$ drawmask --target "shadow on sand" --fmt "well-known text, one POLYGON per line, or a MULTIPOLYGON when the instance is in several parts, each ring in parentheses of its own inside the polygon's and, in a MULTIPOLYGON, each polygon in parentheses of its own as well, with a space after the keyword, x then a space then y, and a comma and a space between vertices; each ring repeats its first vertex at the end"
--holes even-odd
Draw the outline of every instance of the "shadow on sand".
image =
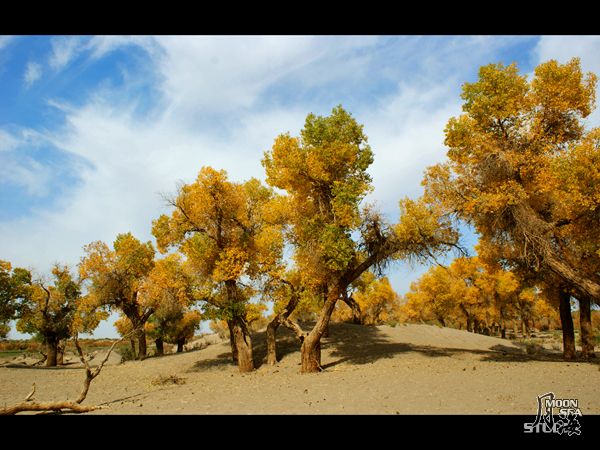
MULTIPOLYGON (((341 323, 330 323, 330 336, 322 339, 324 370, 344 362, 358 365, 372 363, 380 359, 391 358, 399 354, 414 352, 433 358, 440 357, 450 357, 461 354, 471 354, 479 356, 479 361, 508 362, 527 362, 538 361, 564 363, 562 353, 539 348, 532 354, 527 353, 526 344, 507 340, 519 348, 508 345, 496 344, 487 349, 474 349, 432 346, 390 341, 389 337, 376 327, 341 323)), ((280 327, 277 334, 277 356, 279 362, 288 355, 295 353, 300 362, 300 343, 292 332, 284 327, 280 327)), ((197 361, 189 371, 203 371, 221 368, 226 366, 235 367, 230 352, 225 352, 214 358, 197 361)), ((266 364, 266 331, 253 333, 253 347, 255 367, 257 369, 266 364)), ((577 362, 600 365, 600 358, 590 360, 579 359, 571 362, 577 362)), ((303 323, 302 328, 306 331, 310 330, 312 323, 303 323)))
MULTIPOLYGON (((296 352, 299 354, 300 348, 300 343, 293 333, 288 329, 282 326, 278 329, 277 336, 277 356, 279 361, 287 355, 296 352)), ((218 355, 214 358, 197 361, 189 371, 201 371, 210 370, 227 366, 235 366, 231 358, 231 352, 225 352, 218 355)), ((266 331, 252 333, 253 348, 253 352, 255 367, 257 369, 266 364, 267 354, 266 331)), ((303 326, 303 329, 307 328, 303 326)))
MULTIPOLYGON (((533 354, 527 354, 525 343, 511 342, 520 348, 500 344, 494 345, 487 350, 431 346, 397 342, 390 342, 388 337, 378 327, 347 324, 331 324, 330 329, 330 336, 324 339, 325 347, 333 347, 329 355, 340 359, 323 364, 324 370, 346 361, 355 364, 367 364, 385 358, 391 358, 398 354, 411 352, 415 352, 430 357, 451 357, 458 354, 472 354, 480 356, 479 361, 510 362, 529 362, 534 361, 557 362, 565 363, 560 352, 539 349, 533 354)), ((600 365, 600 360, 596 358, 592 360, 581 359, 571 362, 579 362, 600 365)))

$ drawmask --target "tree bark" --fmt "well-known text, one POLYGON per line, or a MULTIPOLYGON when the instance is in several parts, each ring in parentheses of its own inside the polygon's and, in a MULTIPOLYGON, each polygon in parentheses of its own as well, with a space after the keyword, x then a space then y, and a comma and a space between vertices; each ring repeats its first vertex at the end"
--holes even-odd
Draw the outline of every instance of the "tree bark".
POLYGON ((242 373, 252 372, 254 368, 252 341, 248 328, 243 319, 234 319, 233 324, 233 330, 235 338, 234 338, 237 350, 238 369, 242 373))
POLYGON ((473 331, 472 322, 472 317, 469 313, 465 306, 461 304, 459 304, 460 308, 464 315, 466 319, 466 329, 469 333, 473 331))
POLYGON ((233 323, 232 319, 227 321, 229 332, 230 343, 232 358, 232 362, 236 364, 238 363, 238 352, 237 347, 235 341, 235 334, 233 328, 233 323))
POLYGON ((62 402, 48 402, 44 403, 28 402, 24 402, 1 409, 0 410, 0 415, 14 415, 20 412, 31 411, 49 411, 62 412, 66 409, 66 412, 83 413, 93 411, 99 408, 96 406, 83 406, 79 404, 68 401, 62 402))
POLYGON ((138 359, 141 360, 145 358, 146 358, 147 354, 146 335, 145 331, 142 326, 138 332, 138 346, 139 350, 138 359))
POLYGON ((524 335, 528 338, 532 335, 530 335, 530 330, 528 322, 526 318, 524 318, 521 320, 522 324, 522 331, 524 335))
POLYGON ((328 294, 327 299, 322 307, 315 325, 311 331, 304 340, 301 349, 301 373, 315 373, 323 370, 321 366, 321 349, 320 340, 327 327, 336 303, 340 297, 341 289, 337 288, 332 288, 328 294))
POLYGON ((162 337, 159 337, 155 339, 156 351, 158 356, 163 356, 164 354, 164 342, 162 337))
POLYGON ((362 312, 358 303, 353 299, 352 295, 348 296, 349 295, 342 295, 342 301, 351 308, 352 316, 352 323, 357 324, 363 324, 362 312))
POLYGON ((574 360, 576 356, 574 329, 571 312, 571 307, 570 300, 571 296, 569 292, 561 288, 560 293, 560 307, 559 305, 561 323, 563 338, 563 358, 566 360, 574 360))
POLYGON ((57 345, 57 365, 64 365, 64 355, 67 343, 66 340, 62 340, 64 341, 59 341, 57 345))
POLYGON ((591 358, 595 358, 594 348, 595 344, 595 339, 592 327, 591 316, 591 302, 589 297, 582 296, 579 300, 579 309, 580 327, 582 350, 582 356, 587 359, 591 358))
POLYGON ((131 351, 132 355, 132 359, 137 359, 136 347, 135 343, 135 339, 132 337, 130 340, 131 351))
POLYGON ((177 353, 182 353, 184 349, 185 341, 186 340, 182 338, 182 339, 177 340, 177 353))
POLYGON ((46 344, 47 352, 46 367, 53 367, 57 366, 58 341, 55 337, 51 336, 46 338, 46 344))
POLYGON ((276 333, 279 326, 279 319, 277 315, 268 325, 266 330, 267 348, 267 365, 274 365, 277 363, 276 342, 276 333))
POLYGON ((567 282, 575 287, 580 291, 600 303, 600 284, 593 281, 580 275, 568 265, 553 255, 547 255, 545 258, 546 263, 551 270, 562 278, 567 282))
POLYGON ((321 362, 321 354, 320 335, 317 339, 316 335, 311 338, 310 333, 309 336, 305 339, 301 348, 301 373, 314 373, 322 371, 321 362))
MULTIPOLYGON (((289 282, 288 285, 292 292, 288 303, 284 309, 271 320, 267 327, 266 333, 267 337, 267 364, 274 365, 277 363, 276 338, 277 330, 280 325, 283 324, 297 333, 299 327, 288 319, 295 309, 299 301, 299 293, 289 282)), ((302 343, 303 338, 301 330, 300 331, 300 336, 298 336, 302 343)))

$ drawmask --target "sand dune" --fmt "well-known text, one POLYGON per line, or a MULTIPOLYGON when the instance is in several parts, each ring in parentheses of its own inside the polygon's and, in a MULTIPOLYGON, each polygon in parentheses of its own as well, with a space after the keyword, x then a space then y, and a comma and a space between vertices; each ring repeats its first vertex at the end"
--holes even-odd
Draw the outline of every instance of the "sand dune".
MULTIPOLYGON (((280 330, 279 361, 277 366, 262 364, 266 354, 264 332, 254 335, 256 371, 242 376, 230 361, 228 342, 216 343, 200 350, 107 366, 93 383, 85 403, 108 407, 90 414, 257 414, 517 414, 534 415, 536 411, 536 396, 552 390, 558 398, 578 398, 583 414, 600 414, 600 376, 598 363, 579 362, 567 363, 562 361, 559 353, 550 351, 530 355, 512 341, 427 325, 407 325, 370 327, 346 324, 332 324, 330 336, 324 340, 322 361, 325 371, 319 374, 299 375, 299 345, 287 330, 280 330), (156 384, 157 378, 170 376, 183 384, 156 384)), ((33 382, 37 385, 36 399, 40 401, 63 400, 76 397, 83 377, 82 370, 72 366, 57 369, 0 367, 0 404, 11 404, 22 400, 30 390, 33 382)))

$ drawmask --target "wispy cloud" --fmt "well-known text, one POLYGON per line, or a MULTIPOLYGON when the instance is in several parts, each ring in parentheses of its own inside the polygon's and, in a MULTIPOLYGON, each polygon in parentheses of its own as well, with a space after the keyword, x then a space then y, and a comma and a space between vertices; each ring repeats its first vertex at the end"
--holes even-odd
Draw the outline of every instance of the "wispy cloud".
POLYGON ((48 60, 49 66, 55 71, 59 71, 68 66, 70 62, 74 59, 79 52, 83 50, 82 45, 82 38, 77 36, 60 36, 52 39, 51 44, 52 50, 48 60))
POLYGON ((14 150, 18 145, 19 141, 10 133, 6 131, 0 129, 0 152, 8 152, 14 150))
POLYGON ((14 36, 5 35, 1 35, 0 38, 0 50, 1 50, 5 47, 6 47, 14 40, 14 36))
MULTIPOLYGON (((370 170, 376 187, 372 197, 393 221, 398 215, 398 200, 405 195, 418 196, 423 169, 445 158, 443 129, 449 118, 460 113, 460 85, 475 78, 480 65, 496 62, 544 60, 553 57, 581 56, 584 68, 600 73, 597 38, 575 37, 563 44, 564 37, 542 38, 537 45, 534 37, 416 37, 273 36, 263 37, 102 36, 53 38, 48 65, 57 72, 69 70, 77 58, 85 59, 92 68, 95 61, 120 50, 137 49, 135 62, 114 68, 127 74, 119 84, 96 85, 84 98, 48 97, 45 104, 55 108, 64 121, 59 127, 39 129, 37 139, 64 155, 64 167, 78 178, 78 183, 60 195, 51 208, 36 207, 29 216, 0 221, 0 245, 4 257, 22 266, 34 265, 44 272, 57 259, 76 265, 85 244, 98 239, 111 242, 118 232, 131 231, 142 239, 151 239, 151 220, 167 210, 158 193, 173 191, 178 180, 192 181, 203 164, 226 169, 234 180, 265 176, 259 160, 281 132, 299 133, 307 113, 327 114, 333 106, 343 103, 364 126, 376 158, 370 170), (152 83, 152 93, 141 94, 135 83, 152 83)), ((51 167, 29 154, 21 157, 20 150, 32 144, 22 134, 0 130, 0 159, 12 184, 21 181, 26 192, 44 192, 56 175, 51 167)), ((395 289, 403 293, 419 272, 400 265, 392 277, 395 289)))
POLYGON ((35 62, 30 61, 27 65, 24 74, 24 83, 27 88, 31 87, 35 82, 41 78, 42 74, 42 66, 35 62))
POLYGON ((0 129, 0 183, 5 185, 10 184, 22 187, 30 197, 38 197, 47 195, 47 190, 48 184, 51 178, 51 168, 47 165, 35 159, 31 154, 31 150, 39 147, 42 143, 44 139, 36 131, 24 129, 15 134, 5 130, 0 129))

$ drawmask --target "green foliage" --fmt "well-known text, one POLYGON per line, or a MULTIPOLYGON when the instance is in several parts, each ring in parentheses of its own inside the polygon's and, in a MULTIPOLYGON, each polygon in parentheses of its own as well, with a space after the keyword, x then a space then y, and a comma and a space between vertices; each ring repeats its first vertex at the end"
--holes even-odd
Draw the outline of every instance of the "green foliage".
POLYGON ((53 283, 48 285, 41 281, 34 281, 26 287, 25 293, 21 304, 19 317, 16 327, 19 332, 39 335, 41 340, 60 340, 72 336, 78 305, 81 295, 81 290, 79 284, 73 277, 67 267, 56 266, 52 269, 53 283))

